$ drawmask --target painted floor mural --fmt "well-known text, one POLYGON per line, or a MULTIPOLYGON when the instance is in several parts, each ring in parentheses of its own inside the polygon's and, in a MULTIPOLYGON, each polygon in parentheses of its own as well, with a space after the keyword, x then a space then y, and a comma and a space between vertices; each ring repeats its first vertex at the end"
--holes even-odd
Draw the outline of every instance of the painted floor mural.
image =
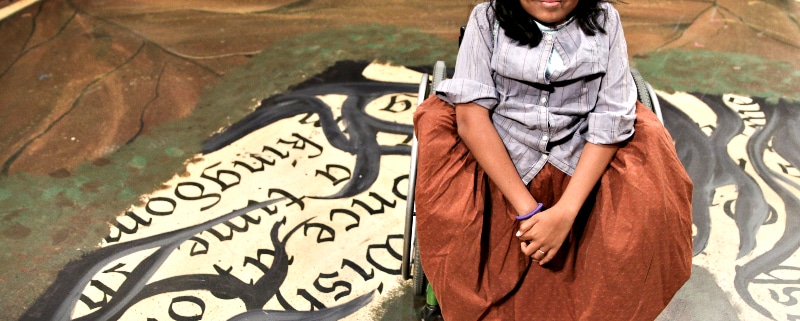
MULTIPOLYGON (((3 165, 0 180, 0 285, 4 289, 0 306, 1 320, 412 320, 421 300, 411 295, 410 283, 399 277, 413 112, 420 78, 436 60, 455 61, 457 30, 478 0, 396 3, 352 1, 197 1, 193 3, 143 0, 117 3, 70 0, 31 1, 0 19, 0 159, 3 165)), ((634 65, 657 90, 666 126, 694 183, 694 274, 659 320, 800 320, 800 23, 800 1, 769 1, 633 1, 619 5, 634 65)), ((0 12, 22 1, 0 2, 0 12)))

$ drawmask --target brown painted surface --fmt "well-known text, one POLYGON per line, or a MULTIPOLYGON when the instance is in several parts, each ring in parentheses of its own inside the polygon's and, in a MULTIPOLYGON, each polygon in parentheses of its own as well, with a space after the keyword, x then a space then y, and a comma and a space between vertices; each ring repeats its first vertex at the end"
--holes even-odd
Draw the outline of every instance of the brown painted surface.
MULTIPOLYGON (((200 2, 138 1, 124 2, 52 0, 31 7, 3 22, 3 47, 0 51, 1 86, 5 90, 0 105, 0 118, 13 119, 0 129, 0 160, 6 173, 23 172, 46 174, 99 158, 142 133, 151 126, 178 118, 191 112, 203 89, 228 71, 245 63, 247 58, 280 39, 336 26, 377 23, 411 27, 453 39, 475 1, 429 1, 365 3, 361 1, 272 1, 266 4, 253 1, 200 2)), ((797 55, 800 39, 797 22, 791 18, 800 10, 792 1, 634 1, 617 6, 622 13, 631 56, 672 48, 678 48, 747 53, 800 65, 797 55)))
POLYGON ((145 132, 149 126, 176 119, 191 112, 202 89, 230 70, 246 62, 247 58, 278 40, 335 26, 368 23, 391 23, 406 27, 414 27, 453 38, 464 19, 453 19, 453 13, 466 17, 474 1, 460 4, 437 2, 365 4, 358 2, 323 1, 293 6, 289 1, 274 1, 269 4, 258 4, 253 1, 230 1, 223 4, 208 1, 188 6, 184 2, 142 1, 111 3, 92 1, 55 1, 34 6, 3 22, 5 29, 13 29, 0 52, 0 68, 5 71, 0 78, 4 99, 0 100, 0 118, 14 120, 0 130, 0 160, 6 173, 24 172, 46 174, 96 159, 145 132), (419 21, 430 21, 420 26, 419 21))

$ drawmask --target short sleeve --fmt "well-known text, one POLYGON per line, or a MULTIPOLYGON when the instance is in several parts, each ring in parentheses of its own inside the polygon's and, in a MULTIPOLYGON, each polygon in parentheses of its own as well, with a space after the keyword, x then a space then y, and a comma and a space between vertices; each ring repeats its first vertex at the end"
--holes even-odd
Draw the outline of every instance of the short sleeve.
POLYGON ((467 24, 464 35, 458 54, 453 77, 444 81, 436 88, 437 96, 449 104, 453 105, 473 102, 488 109, 492 109, 497 105, 498 99, 493 78, 493 74, 490 62, 494 45, 493 24, 489 22, 490 19, 494 20, 492 11, 488 3, 482 3, 474 8, 467 24))
POLYGON ((630 71, 628 60, 627 45, 622 28, 619 13, 610 5, 606 4, 605 8, 607 13, 604 27, 607 33, 609 52, 606 73, 602 76, 596 106, 588 115, 588 130, 586 134, 586 141, 597 144, 615 144, 626 140, 632 136, 634 131, 636 96, 636 90, 634 81, 630 71))

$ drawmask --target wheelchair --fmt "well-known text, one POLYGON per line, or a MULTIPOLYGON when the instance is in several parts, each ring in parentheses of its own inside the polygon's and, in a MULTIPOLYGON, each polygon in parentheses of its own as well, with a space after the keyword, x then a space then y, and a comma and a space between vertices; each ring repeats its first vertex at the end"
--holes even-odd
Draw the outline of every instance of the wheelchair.
MULTIPOLYGON (((418 296, 427 295, 431 297, 433 293, 427 293, 427 280, 422 267, 416 234, 416 221, 415 198, 416 175, 418 155, 418 149, 416 135, 412 140, 412 148, 408 182, 407 203, 405 220, 401 272, 403 280, 413 279, 413 295, 418 296)), ((631 71, 636 87, 638 100, 645 106, 655 113, 660 122, 664 122, 660 106, 655 92, 651 85, 645 81, 639 72, 631 66, 631 71)), ((423 74, 419 85, 417 106, 419 106, 447 76, 446 64, 442 61, 438 61, 433 65, 432 74, 423 74)))

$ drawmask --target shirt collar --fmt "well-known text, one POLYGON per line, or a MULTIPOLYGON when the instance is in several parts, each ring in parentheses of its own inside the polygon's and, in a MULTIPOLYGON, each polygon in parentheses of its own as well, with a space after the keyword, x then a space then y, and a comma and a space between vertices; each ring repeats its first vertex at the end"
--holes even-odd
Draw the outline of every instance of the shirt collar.
POLYGON ((534 20, 539 28, 542 32, 555 32, 565 27, 569 24, 574 20, 574 16, 570 16, 567 20, 560 24, 555 26, 548 26, 543 24, 538 21, 534 20))

